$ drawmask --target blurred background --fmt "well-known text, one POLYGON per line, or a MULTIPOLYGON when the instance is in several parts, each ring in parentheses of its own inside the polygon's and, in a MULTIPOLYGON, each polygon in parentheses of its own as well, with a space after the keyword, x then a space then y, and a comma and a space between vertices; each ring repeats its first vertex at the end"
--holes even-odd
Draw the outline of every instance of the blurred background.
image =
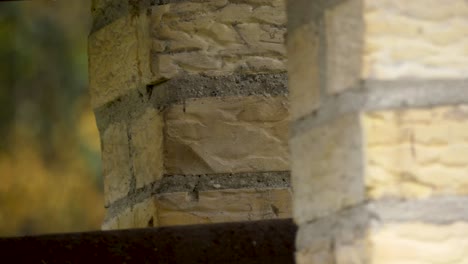
POLYGON ((89 100, 88 90, 87 55, 87 41, 90 25, 90 0, 59 1, 47 0, 0 2, 0 236, 26 235, 48 233, 82 231, 99 229, 104 215, 99 137, 89 100))

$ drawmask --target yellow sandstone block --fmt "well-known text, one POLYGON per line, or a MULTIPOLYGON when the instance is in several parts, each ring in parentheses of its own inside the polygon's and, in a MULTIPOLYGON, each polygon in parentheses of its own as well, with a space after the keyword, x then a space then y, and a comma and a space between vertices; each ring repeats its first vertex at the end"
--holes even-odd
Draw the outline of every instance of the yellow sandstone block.
POLYGON ((167 173, 197 174, 235 172, 268 171, 280 171, 289 170, 288 131, 288 102, 285 96, 272 97, 258 96, 251 96, 247 97, 231 97, 221 98, 213 97, 186 100, 185 104, 172 105, 164 112, 166 125, 165 132, 165 166, 167 173))
POLYGON ((464 106, 447 106, 428 109, 391 110, 362 114, 365 142, 366 171, 365 176, 367 193, 373 198, 379 198, 387 196, 395 196, 411 198, 421 198, 433 195, 468 194, 468 108, 464 106))

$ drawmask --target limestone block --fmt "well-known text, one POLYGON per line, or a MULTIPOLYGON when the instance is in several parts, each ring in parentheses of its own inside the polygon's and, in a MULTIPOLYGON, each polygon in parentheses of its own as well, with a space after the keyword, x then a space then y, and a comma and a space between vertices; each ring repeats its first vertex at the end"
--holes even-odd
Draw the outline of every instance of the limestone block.
POLYGON ((221 75, 233 72, 272 72, 285 71, 285 63, 286 59, 284 43, 286 16, 283 4, 284 0, 266 1, 200 1, 190 0, 164 5, 159 5, 152 8, 150 29, 153 41, 153 47, 152 68, 157 76, 163 75, 158 71, 163 71, 166 67, 161 64, 161 57, 164 57, 164 64, 170 65, 169 74, 165 73, 164 78, 171 78, 182 73, 196 74, 221 75))
POLYGON ((310 113, 317 109, 319 105, 320 86, 319 71, 319 63, 318 52, 319 38, 317 28, 311 24, 307 24, 289 33, 287 42, 288 46, 288 76, 291 106, 291 115, 293 120, 310 113))
POLYGON ((312 220, 365 200, 376 200, 386 198, 422 199, 437 196, 468 195, 468 105, 458 105, 429 108, 373 111, 350 115, 323 123, 301 133, 290 140, 292 176, 295 199, 294 206, 296 220, 300 223, 312 220))
POLYGON ((104 132, 102 136, 102 150, 103 170, 104 184, 105 204, 108 205, 118 199, 126 196, 130 190, 131 172, 131 162, 129 150, 129 146, 127 132, 127 126, 123 123, 115 123, 110 125, 104 132))
MULTIPOLYGON (((325 38, 323 44, 327 60, 320 65, 326 70, 326 81, 327 91, 334 94, 359 85, 360 80, 438 79, 458 79, 465 78, 468 71, 468 9, 468 2, 463 0, 451 0, 447 2, 419 0, 414 1, 398 0, 346 0, 326 7, 324 19, 325 38)), ((309 10, 302 19, 297 18, 300 14, 290 13, 294 25, 288 34, 294 35, 296 31, 310 23, 317 23, 317 14, 326 5, 317 3, 314 8, 319 10, 309 10)), ((312 4, 299 4, 297 6, 311 9, 312 4)), ((297 13, 300 7, 295 7, 290 10, 297 13)), ((314 51, 306 51, 312 55, 314 51)), ((306 34, 302 39, 306 40, 306 34)))
POLYGON ((296 239, 296 262, 307 264, 312 263, 323 264, 373 263, 368 261, 367 252, 370 250, 366 235, 369 229, 368 220, 368 214, 363 210, 359 210, 355 209, 345 210, 316 220, 300 226, 296 239))
POLYGON ((362 116, 362 122, 366 139, 365 151, 366 163, 366 188, 370 197, 377 198, 388 196, 394 196, 410 198, 422 198, 434 195, 468 195, 468 106, 464 105, 448 106, 425 109, 392 110, 367 113, 362 116))
POLYGON ((468 222, 456 222, 440 225, 417 221, 403 222, 394 222, 382 223, 377 221, 359 222, 342 214, 340 219, 335 216, 331 216, 300 227, 297 240, 298 248, 296 254, 296 262, 305 264, 316 263, 334 264, 361 263, 383 264, 398 263, 416 263, 420 264, 443 263, 468 263, 468 222))
POLYGON ((148 108, 142 116, 136 117, 132 123, 130 132, 131 138, 133 165, 136 182, 136 188, 141 188, 162 178, 164 172, 163 155, 163 119, 161 114, 156 110, 152 108, 148 108))
POLYGON ((153 76, 150 70, 150 56, 151 42, 149 37, 148 24, 148 20, 146 15, 133 16, 127 15, 106 26, 90 35, 89 40, 89 57, 90 89, 92 105, 96 108, 121 96, 130 90, 143 87, 152 80, 153 76))
POLYGON ((354 205, 363 201, 364 197, 363 161, 360 123, 357 115, 347 115, 303 132, 290 140, 291 154, 292 180, 294 192, 294 218, 299 223, 304 223, 354 205))
POLYGON ((325 11, 326 43, 326 75, 327 91, 331 93, 337 93, 356 86, 360 79, 363 43, 362 39, 364 28, 362 13, 362 5, 361 0, 347 0, 325 11))
POLYGON ((111 219, 105 220, 102 226, 102 230, 128 229, 133 228, 141 228, 157 226, 157 219, 155 206, 153 198, 147 198, 147 199, 133 206, 129 207, 119 214, 111 219))
POLYGON ((267 171, 282 171, 289 170, 288 135, 288 105, 286 96, 271 97, 259 96, 249 96, 247 97, 202 98, 186 100, 184 104, 171 105, 164 113, 166 125, 165 132, 165 164, 166 172, 172 174, 198 174, 236 172, 267 171))
POLYGON ((370 263, 379 264, 402 263, 416 263, 420 264, 445 263, 463 264, 468 263, 468 223, 464 222, 457 222, 445 225, 436 225, 425 223, 413 222, 401 223, 387 224, 381 227, 372 229, 369 238, 369 243, 372 248, 369 252, 371 261, 370 263))
POLYGON ((268 219, 285 218, 291 217, 291 190, 287 189, 235 189, 204 191, 200 191, 197 196, 184 192, 172 193, 168 193, 157 195, 156 202, 158 222, 160 226, 227 222, 268 219))
POLYGON ((426 78, 433 79, 456 78, 466 78, 468 70, 468 2, 463 0, 438 1, 434 0, 417 0, 413 1, 399 0, 366 0, 364 8, 364 19, 366 26, 366 32, 364 40, 363 77, 373 79, 426 78))

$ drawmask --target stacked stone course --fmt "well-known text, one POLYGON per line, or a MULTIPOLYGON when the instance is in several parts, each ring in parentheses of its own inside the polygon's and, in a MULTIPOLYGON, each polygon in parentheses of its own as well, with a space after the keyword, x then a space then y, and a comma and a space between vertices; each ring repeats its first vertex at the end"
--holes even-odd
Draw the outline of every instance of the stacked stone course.
POLYGON ((291 201, 288 142, 289 108, 287 98, 284 37, 286 30, 283 0, 268 1, 254 0, 223 0, 193 1, 95 1, 93 6, 94 24, 89 46, 92 101, 101 135, 104 169, 104 179, 107 216, 102 228, 109 229, 285 218, 291 217, 291 201))
POLYGON ((287 0, 187 0, 141 1, 95 0, 93 4, 94 25, 89 44, 91 93, 102 141, 107 216, 102 228, 113 229, 281 218, 293 217, 299 228, 296 244, 296 263, 468 263, 468 37, 468 2, 464 0, 287 0))
POLYGON ((458 0, 448 1, 358 0, 320 1, 290 0, 288 4, 288 56, 292 117, 290 137, 294 214, 298 227, 296 263, 468 263, 468 212, 467 207, 468 151, 468 63, 468 2, 458 0))

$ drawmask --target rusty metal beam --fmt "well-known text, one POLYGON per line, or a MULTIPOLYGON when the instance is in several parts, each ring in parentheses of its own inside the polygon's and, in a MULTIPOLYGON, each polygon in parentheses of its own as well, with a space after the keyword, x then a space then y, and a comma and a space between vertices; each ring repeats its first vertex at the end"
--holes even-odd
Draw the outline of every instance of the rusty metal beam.
POLYGON ((168 263, 241 263, 245 264, 256 263, 280 264, 294 263, 294 241, 297 228, 291 219, 203 225, 154 228, 127 230, 63 234, 9 238, 0 238, 0 257, 3 263, 35 263, 42 264, 65 263, 168 263))

